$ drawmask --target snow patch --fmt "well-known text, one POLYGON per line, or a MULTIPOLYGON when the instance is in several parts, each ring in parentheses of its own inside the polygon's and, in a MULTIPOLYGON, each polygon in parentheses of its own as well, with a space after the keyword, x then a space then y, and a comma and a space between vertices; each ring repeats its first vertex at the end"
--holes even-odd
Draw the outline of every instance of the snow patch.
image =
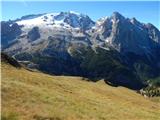
POLYGON ((100 48, 101 48, 108 51, 111 50, 109 48, 100 46, 100 48))
MULTIPOLYGON (((72 11, 67 12, 69 13, 65 12, 57 13, 52 13, 44 14, 35 18, 35 17, 30 19, 22 20, 17 21, 16 23, 19 25, 23 25, 25 29, 26 28, 32 28, 33 26, 44 27, 60 27, 68 29, 73 29, 82 27, 81 26, 79 22, 78 22, 81 18, 86 17, 86 16, 79 13, 72 11), (66 19, 70 19, 68 20, 72 22, 73 23, 69 23, 64 20, 66 19), (70 16, 69 18, 69 14, 73 14, 70 16)), ((94 25, 90 23, 89 26, 90 28, 94 25)))
POLYGON ((82 15, 80 13, 73 11, 69 11, 69 13, 78 15, 82 15))

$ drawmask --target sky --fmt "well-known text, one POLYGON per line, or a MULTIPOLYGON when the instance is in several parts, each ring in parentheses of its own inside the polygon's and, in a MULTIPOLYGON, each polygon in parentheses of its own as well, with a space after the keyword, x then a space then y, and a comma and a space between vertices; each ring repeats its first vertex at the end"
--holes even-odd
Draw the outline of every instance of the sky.
POLYGON ((141 22, 146 23, 151 23, 156 26, 160 31, 160 1, 140 1, 142 2, 136 1, 79 1, 75 2, 61 1, 47 1, 43 2, 37 1, 30 1, 22 0, 20 1, 2 1, 1 4, 1 14, 2 12, 1 20, 6 20, 19 18, 25 15, 32 14, 46 13, 57 12, 61 12, 61 11, 65 12, 69 11, 73 11, 81 13, 86 14, 93 20, 95 21, 100 18, 102 17, 109 16, 115 11, 119 12, 120 13, 124 16, 128 18, 130 18, 134 17, 141 22))

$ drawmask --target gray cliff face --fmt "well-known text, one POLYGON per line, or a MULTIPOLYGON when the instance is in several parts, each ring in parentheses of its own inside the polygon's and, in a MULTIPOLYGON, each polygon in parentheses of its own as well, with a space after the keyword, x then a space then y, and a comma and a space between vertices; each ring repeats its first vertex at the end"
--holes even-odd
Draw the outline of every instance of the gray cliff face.
POLYGON ((10 25, 10 22, 1 22, 1 40, 2 44, 0 45, 2 45, 2 49, 8 47, 6 46, 10 45, 14 43, 16 38, 22 33, 21 28, 17 23, 12 23, 14 24, 10 25))
POLYGON ((38 39, 39 38, 40 38, 39 28, 38 27, 34 27, 28 32, 27 37, 29 40, 29 41, 33 41, 38 39))
POLYGON ((149 23, 145 25, 146 28, 150 39, 151 39, 156 43, 160 44, 160 32, 156 27, 149 23))
POLYGON ((129 52, 133 52, 137 54, 144 54, 147 52, 152 51, 152 48, 156 45, 160 46, 159 45, 159 41, 160 37, 159 35, 160 33, 158 29, 157 29, 152 25, 146 24, 148 25, 143 24, 139 22, 134 18, 132 19, 125 18, 117 12, 112 14, 112 16, 108 18, 104 18, 104 19, 97 22, 97 25, 93 34, 94 34, 95 32, 96 36, 94 36, 95 41, 99 41, 99 39, 104 42, 106 46, 110 46, 119 51, 120 52, 124 53, 129 52))

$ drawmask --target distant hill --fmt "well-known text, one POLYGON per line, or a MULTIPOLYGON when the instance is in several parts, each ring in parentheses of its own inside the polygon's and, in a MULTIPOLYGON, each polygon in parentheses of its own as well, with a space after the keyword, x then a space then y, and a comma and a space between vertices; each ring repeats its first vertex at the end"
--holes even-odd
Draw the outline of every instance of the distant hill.
POLYGON ((90 82, 85 78, 80 77, 60 76, 53 76, 49 75, 39 72, 35 72, 29 71, 23 68, 19 69, 19 64, 13 59, 9 57, 2 53, 1 76, 2 74, 1 83, 2 105, 1 103, 2 111, 2 120, 93 120, 155 120, 160 120, 160 98, 145 98, 136 92, 126 88, 122 87, 113 87, 105 84, 103 80, 96 82, 90 82))

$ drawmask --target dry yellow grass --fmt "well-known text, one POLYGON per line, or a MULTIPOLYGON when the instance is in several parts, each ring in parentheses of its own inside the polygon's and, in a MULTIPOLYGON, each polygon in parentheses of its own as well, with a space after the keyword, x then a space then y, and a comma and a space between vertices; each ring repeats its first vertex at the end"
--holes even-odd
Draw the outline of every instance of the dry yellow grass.
POLYGON ((133 91, 123 87, 117 87, 117 88, 106 85, 102 80, 96 83, 91 82, 83 81, 81 77, 52 76, 38 72, 33 72, 23 69, 17 69, 9 65, 2 63, 1 68, 2 66, 2 116, 4 120, 160 120, 160 107, 159 98, 156 100, 151 100, 140 95, 133 91))

